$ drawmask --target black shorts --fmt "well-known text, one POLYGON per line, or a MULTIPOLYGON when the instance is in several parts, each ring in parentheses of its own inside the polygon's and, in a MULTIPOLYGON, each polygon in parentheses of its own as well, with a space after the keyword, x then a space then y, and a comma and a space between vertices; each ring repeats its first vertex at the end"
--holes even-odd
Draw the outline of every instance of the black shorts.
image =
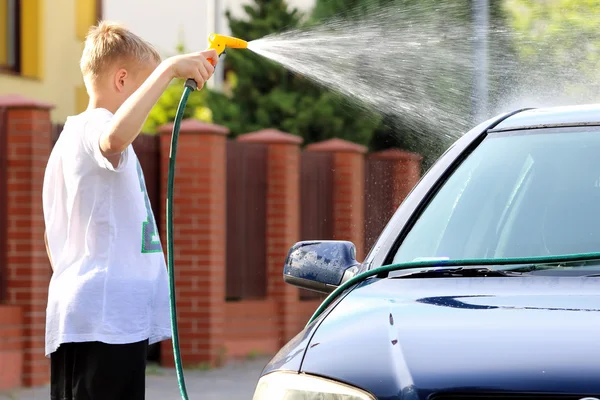
POLYGON ((67 343, 60 346, 57 351, 51 354, 51 400, 145 400, 145 375, 148 339, 138 343, 115 345, 98 342, 67 343))

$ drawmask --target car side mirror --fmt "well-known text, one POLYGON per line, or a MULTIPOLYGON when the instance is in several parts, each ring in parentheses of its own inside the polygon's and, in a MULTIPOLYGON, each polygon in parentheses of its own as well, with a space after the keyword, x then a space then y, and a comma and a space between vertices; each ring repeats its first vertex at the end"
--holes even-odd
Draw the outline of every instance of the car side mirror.
POLYGON ((353 243, 346 241, 303 241, 297 243, 290 249, 284 265, 284 282, 305 289, 323 293, 330 293, 347 280, 354 276, 358 271, 360 264, 356 259, 356 248, 353 243))

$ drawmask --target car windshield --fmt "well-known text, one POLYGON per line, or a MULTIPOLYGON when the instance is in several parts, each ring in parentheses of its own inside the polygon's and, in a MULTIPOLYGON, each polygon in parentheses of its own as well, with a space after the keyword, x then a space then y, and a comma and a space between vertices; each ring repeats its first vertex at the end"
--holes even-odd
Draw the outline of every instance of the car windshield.
POLYGON ((430 258, 455 259, 480 259, 526 257, 542 257, 583 253, 600 252, 600 129, 592 127, 575 128, 536 129, 527 131, 491 133, 460 165, 434 196, 418 218, 400 245, 393 262, 398 263, 430 258))

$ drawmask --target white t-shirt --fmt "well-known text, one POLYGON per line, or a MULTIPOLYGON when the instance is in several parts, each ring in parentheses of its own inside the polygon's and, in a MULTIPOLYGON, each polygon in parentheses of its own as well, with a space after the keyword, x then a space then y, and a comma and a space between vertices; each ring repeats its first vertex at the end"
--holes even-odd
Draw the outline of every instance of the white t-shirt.
POLYGON ((151 344, 171 337, 169 313, 168 281, 165 261, 154 217, 146 191, 142 170, 132 146, 126 148, 117 169, 102 155, 99 146, 100 135, 107 127, 114 114, 105 109, 93 109, 67 119, 62 133, 51 153, 45 174, 43 190, 43 208, 49 247, 54 269, 49 288, 46 322, 46 357, 54 352, 61 343, 91 341, 98 341, 110 344, 132 343, 148 339, 151 344))

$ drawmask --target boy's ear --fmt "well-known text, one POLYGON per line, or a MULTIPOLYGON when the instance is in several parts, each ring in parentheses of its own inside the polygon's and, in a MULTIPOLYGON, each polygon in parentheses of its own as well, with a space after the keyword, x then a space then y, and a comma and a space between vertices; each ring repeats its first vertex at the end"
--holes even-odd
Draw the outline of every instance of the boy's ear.
POLYGON ((118 92, 122 92, 124 89, 125 83, 126 77, 127 79, 128 74, 126 70, 121 68, 121 69, 117 70, 116 74, 115 75, 115 86, 118 92))

